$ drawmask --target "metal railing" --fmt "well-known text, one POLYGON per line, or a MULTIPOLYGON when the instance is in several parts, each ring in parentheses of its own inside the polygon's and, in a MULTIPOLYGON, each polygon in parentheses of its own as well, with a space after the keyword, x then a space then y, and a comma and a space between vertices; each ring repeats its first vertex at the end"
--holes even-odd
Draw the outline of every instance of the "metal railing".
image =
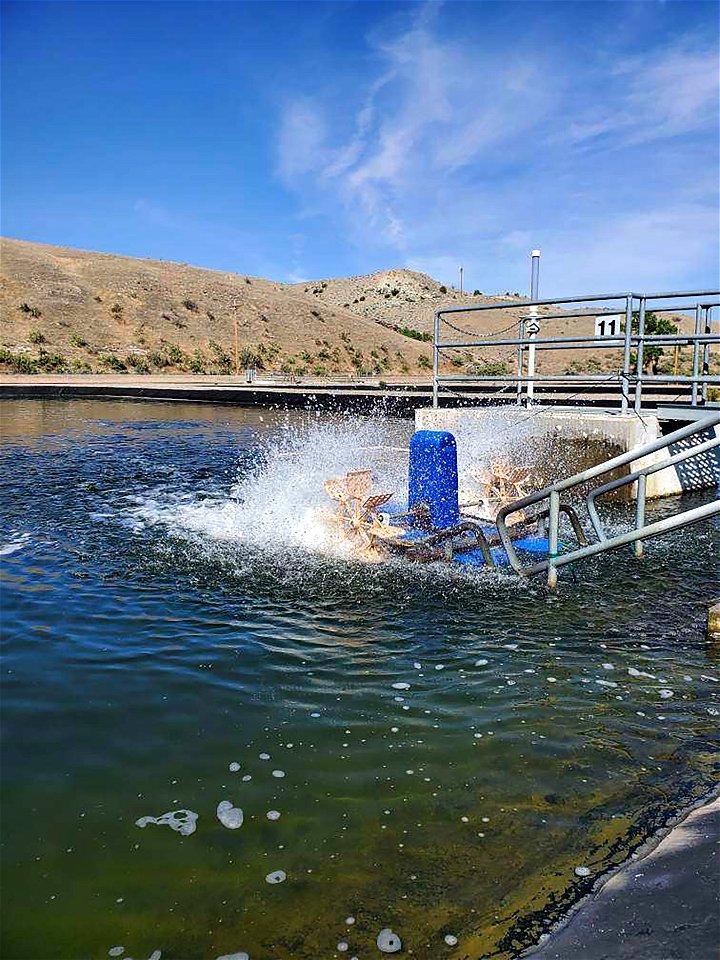
POLYGON ((713 309, 720 306, 720 291, 699 291, 640 294, 636 293, 606 294, 525 301, 490 303, 440 309, 435 313, 433 340, 433 407, 439 406, 441 389, 485 382, 502 385, 499 394, 514 390, 517 404, 533 401, 535 385, 571 386, 604 384, 622 412, 629 413, 631 406, 638 414, 643 408, 643 389, 647 386, 663 386, 668 390, 675 388, 689 397, 689 406, 697 407, 706 404, 708 386, 720 385, 720 376, 710 374, 710 347, 720 343, 720 330, 713 331, 713 309), (547 350, 609 349, 621 350, 622 358, 617 370, 604 374, 534 373, 534 353, 547 350), (495 349, 499 347, 516 347, 516 373, 440 374, 441 351, 495 349), (521 311, 521 316, 499 331, 504 334, 517 325, 517 335, 503 338, 480 337, 456 325, 462 315, 488 311, 521 311), (676 368, 672 374, 647 373, 644 360, 649 347, 675 346, 676 358, 681 347, 692 347, 692 373, 680 375, 676 368), (645 328, 646 318, 650 311, 656 315, 690 313, 694 316, 693 331, 670 334, 648 333, 645 328), (591 336, 580 334, 569 336, 538 336, 542 324, 555 320, 581 320, 595 320, 595 333, 591 336), (442 324, 471 338, 463 340, 441 340, 442 324), (577 309, 561 309, 580 304, 590 305, 577 309), (533 359, 525 373, 527 357, 533 359))
POLYGON ((720 514, 720 499, 678 513, 645 525, 646 477, 720 446, 720 439, 714 432, 720 421, 720 414, 713 414, 649 443, 585 470, 511 503, 500 510, 496 520, 499 536, 512 567, 524 577, 546 572, 548 585, 552 589, 556 588, 558 568, 588 557, 632 544, 636 557, 643 557, 643 541, 662 534, 720 514), (592 489, 586 496, 585 503, 597 540, 562 553, 558 553, 560 513, 563 509, 561 494, 644 458, 706 431, 712 431, 713 437, 658 461, 633 470, 626 475, 592 489), (546 560, 526 565, 520 559, 508 531, 507 517, 548 500, 548 553, 546 560), (601 495, 631 483, 637 483, 637 494, 634 529, 616 535, 608 535, 597 510, 596 500, 601 495))

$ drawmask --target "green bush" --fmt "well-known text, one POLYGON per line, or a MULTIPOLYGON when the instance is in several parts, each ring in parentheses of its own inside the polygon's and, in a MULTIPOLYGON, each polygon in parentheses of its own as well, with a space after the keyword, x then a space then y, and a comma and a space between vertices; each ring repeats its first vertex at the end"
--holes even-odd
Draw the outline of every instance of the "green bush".
POLYGON ((70 345, 80 348, 88 347, 88 342, 82 337, 76 333, 73 332, 70 336, 70 345))
POLYGON ((418 366, 423 369, 429 369, 433 366, 430 360, 427 356, 423 355, 418 358, 418 366))
POLYGON ((0 348, 0 364, 5 364, 11 367, 14 372, 25 374, 36 374, 38 371, 36 361, 32 358, 24 354, 16 354, 11 351, 4 348, 0 348))
POLYGON ((476 361, 469 364, 466 369, 469 374, 480 376, 500 376, 508 374, 508 367, 506 363, 501 361, 476 361))
POLYGON ((127 368, 124 362, 114 354, 101 354, 99 357, 100 362, 113 371, 121 373, 127 372, 127 368))
POLYGON ((22 312, 27 314, 34 318, 38 318, 42 316, 42 312, 37 308, 31 306, 25 302, 20 305, 18 309, 22 312))
POLYGON ((150 367, 146 358, 138 354, 129 354, 126 358, 125 364, 132 368, 136 373, 143 374, 150 372, 150 367))
POLYGON ((265 366, 264 360, 258 349, 254 349, 250 347, 244 347, 240 349, 238 356, 240 368, 264 370, 265 366))
POLYGON ((200 349, 196 349, 189 363, 189 371, 198 374, 203 374, 205 371, 205 359, 204 355, 200 349))
POLYGON ((404 326, 396 326, 395 328, 397 332, 405 336, 421 342, 427 342, 432 341, 433 337, 430 333, 423 332, 416 329, 404 326))
POLYGON ((29 331, 28 339, 30 343, 38 345, 46 342, 46 338, 42 332, 36 329, 29 331))

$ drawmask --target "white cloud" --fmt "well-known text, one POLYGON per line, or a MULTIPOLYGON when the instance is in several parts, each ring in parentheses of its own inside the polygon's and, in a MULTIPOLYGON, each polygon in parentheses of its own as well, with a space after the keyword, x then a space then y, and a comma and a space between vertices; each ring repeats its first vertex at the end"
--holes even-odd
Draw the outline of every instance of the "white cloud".
POLYGON ((479 50, 473 38, 451 39, 438 21, 437 7, 407 7, 404 29, 379 30, 367 40, 377 66, 359 96, 349 126, 346 105, 338 116, 332 97, 299 97, 284 110, 279 137, 279 170, 286 184, 296 189, 305 206, 333 221, 342 237, 362 249, 433 273, 446 282, 456 282, 459 262, 467 264, 468 285, 486 290, 525 288, 526 251, 539 244, 556 260, 558 285, 553 291, 626 285, 679 283, 718 249, 712 223, 717 183, 717 53, 704 38, 691 37, 626 57, 606 49, 583 61, 564 57, 552 43, 513 44, 479 50), (701 162, 688 136, 705 136, 706 154, 701 162), (641 152, 650 140, 655 142, 655 155, 641 152))

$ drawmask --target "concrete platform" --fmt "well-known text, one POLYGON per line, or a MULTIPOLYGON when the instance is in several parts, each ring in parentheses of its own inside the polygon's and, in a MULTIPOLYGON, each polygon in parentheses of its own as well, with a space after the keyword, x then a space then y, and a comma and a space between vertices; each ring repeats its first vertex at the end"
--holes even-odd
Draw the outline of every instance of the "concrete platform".
MULTIPOLYGON (((484 434, 517 435, 519 444, 523 444, 529 426, 533 427, 533 443, 540 456, 535 465, 540 474, 547 473, 553 480, 582 470, 624 453, 635 450, 684 424, 663 425, 657 415, 645 413, 640 417, 633 413, 625 414, 576 408, 557 409, 538 406, 530 409, 509 408, 421 408, 416 411, 416 429, 447 430, 454 434, 458 443, 476 447, 478 437, 484 434)), ((650 476, 647 481, 647 498, 652 498, 679 494, 691 489, 707 489, 720 483, 720 447, 712 451, 677 466, 669 467, 650 476)), ((637 461, 637 467, 666 461, 677 450, 673 447, 637 461)), ((680 443, 692 445, 710 437, 704 436, 680 443)))
POLYGON ((720 798, 692 812, 645 855, 628 861, 581 904, 566 922, 541 945, 521 955, 528 960, 718 960, 720 950, 720 798))

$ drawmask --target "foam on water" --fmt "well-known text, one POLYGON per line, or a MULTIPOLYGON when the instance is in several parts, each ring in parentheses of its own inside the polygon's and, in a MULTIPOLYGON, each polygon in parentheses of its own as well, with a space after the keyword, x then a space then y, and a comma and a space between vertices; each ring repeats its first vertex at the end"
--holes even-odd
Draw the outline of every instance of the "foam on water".
POLYGON ((173 495, 165 488, 138 500, 133 511, 134 517, 146 523, 168 525, 178 534, 286 550, 289 546, 315 552, 343 552, 334 541, 331 530, 317 514, 334 508, 323 489, 323 481, 360 468, 372 468, 376 489, 396 492, 401 504, 407 489, 407 445, 411 429, 410 424, 386 419, 332 418, 309 420, 300 426, 287 424, 277 433, 268 437, 258 437, 258 455, 255 467, 238 478, 229 495, 200 496, 187 492, 173 495))

